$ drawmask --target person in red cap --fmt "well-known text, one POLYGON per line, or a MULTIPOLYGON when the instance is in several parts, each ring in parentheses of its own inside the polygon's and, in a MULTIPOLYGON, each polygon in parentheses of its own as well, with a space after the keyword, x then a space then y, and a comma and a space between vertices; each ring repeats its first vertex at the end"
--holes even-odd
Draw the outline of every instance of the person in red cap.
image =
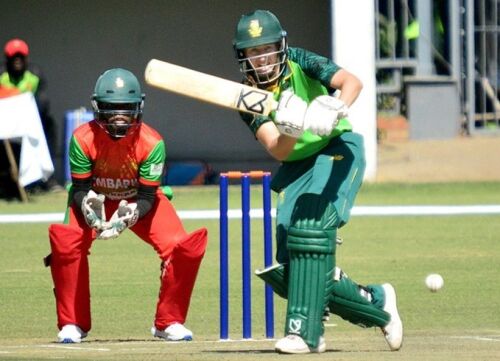
POLYGON ((23 55, 24 57, 28 56, 29 52, 29 48, 26 42, 20 39, 12 39, 5 44, 4 52, 7 57, 12 57, 17 54, 23 55))
MULTIPOLYGON (((23 40, 16 38, 8 41, 4 47, 5 62, 3 66, 0 66, 0 96, 10 96, 19 93, 32 92, 36 101, 51 156, 54 157, 55 131, 55 123, 53 118, 50 113, 50 106, 49 99, 46 93, 46 81, 39 67, 35 64, 28 62, 29 50, 28 44, 23 40)), ((53 176, 47 183, 34 184, 27 187, 29 188, 46 190, 60 188, 53 176)), ((13 149, 15 153, 19 158, 20 146, 13 143, 17 149, 13 149)), ((3 168, 2 153, 0 155, 0 162, 3 168)))

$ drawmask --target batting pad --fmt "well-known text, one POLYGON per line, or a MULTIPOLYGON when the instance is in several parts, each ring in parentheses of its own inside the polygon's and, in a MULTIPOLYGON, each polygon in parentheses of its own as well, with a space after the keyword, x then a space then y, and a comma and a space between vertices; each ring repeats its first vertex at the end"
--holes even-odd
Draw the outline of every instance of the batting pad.
POLYGON ((333 253, 335 249, 335 237, 331 238, 328 231, 313 229, 301 229, 290 227, 288 237, 288 246, 290 253, 290 259, 288 303, 285 330, 286 334, 297 334, 312 348, 318 347, 320 337, 324 332, 322 318, 328 299, 333 279, 334 258, 333 253))
MULTIPOLYGON (((353 324, 363 327, 385 327, 390 317, 382 308, 384 303, 379 294, 384 291, 375 292, 381 286, 366 286, 367 290, 372 295, 373 299, 371 302, 361 295, 360 290, 364 288, 349 279, 339 268, 335 268, 340 277, 334 277, 334 282, 329 287, 330 296, 328 302, 329 311, 334 314, 353 324)), ((275 293, 279 296, 286 299, 288 298, 288 267, 282 264, 277 264, 270 267, 255 272, 256 275, 270 285, 275 293)))
MULTIPOLYGON (((390 315, 381 308, 377 307, 374 303, 378 300, 369 301, 366 297, 362 297, 362 288, 345 275, 343 272, 340 272, 340 278, 333 283, 332 293, 330 297, 329 307, 331 312, 352 323, 364 327, 373 327, 375 326, 382 327, 386 326, 390 319, 390 315)), ((376 292, 370 292, 371 295, 376 294, 376 292)), ((372 287, 381 287, 379 286, 369 286, 372 287)))
POLYGON ((288 276, 285 274, 286 270, 283 264, 276 264, 275 265, 268 267, 264 269, 255 271, 256 276, 262 279, 266 284, 270 285, 274 292, 279 296, 286 299, 288 298, 288 276))

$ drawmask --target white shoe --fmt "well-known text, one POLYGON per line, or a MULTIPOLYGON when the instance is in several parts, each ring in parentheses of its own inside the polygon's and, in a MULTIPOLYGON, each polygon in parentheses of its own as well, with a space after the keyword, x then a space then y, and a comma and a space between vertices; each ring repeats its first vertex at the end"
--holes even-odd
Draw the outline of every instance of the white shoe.
POLYGON ((157 329, 153 326, 151 330, 153 336, 164 339, 170 341, 180 341, 182 340, 187 341, 191 341, 193 336, 192 332, 183 325, 179 323, 175 323, 167 327, 164 331, 162 331, 157 329))
POLYGON ((69 324, 64 326, 58 334, 58 342, 61 343, 80 343, 82 339, 86 337, 87 333, 82 331, 78 326, 71 324, 69 324))
POLYGON ((389 322, 386 326, 382 328, 385 338, 389 346, 392 351, 396 351, 400 349, 402 345, 403 339, 403 326, 397 309, 396 298, 396 294, 394 288, 391 284, 386 283, 382 285, 385 293, 385 304, 383 309, 389 314, 391 318, 389 322))
POLYGON ((277 341, 275 345, 275 351, 279 353, 292 354, 318 353, 322 353, 326 351, 326 346, 325 341, 323 336, 320 337, 319 343, 317 348, 310 348, 300 336, 296 335, 287 335, 287 336, 277 341))

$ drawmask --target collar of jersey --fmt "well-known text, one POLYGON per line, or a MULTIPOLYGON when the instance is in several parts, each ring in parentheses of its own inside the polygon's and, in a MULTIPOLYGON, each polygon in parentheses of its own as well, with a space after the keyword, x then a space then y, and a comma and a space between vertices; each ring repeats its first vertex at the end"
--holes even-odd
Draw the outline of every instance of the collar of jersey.
POLYGON ((293 70, 292 69, 289 65, 289 60, 287 60, 287 65, 284 71, 284 74, 278 83, 266 88, 266 90, 272 92, 276 95, 280 95, 282 91, 288 89, 290 85, 290 79, 292 75, 293 70))

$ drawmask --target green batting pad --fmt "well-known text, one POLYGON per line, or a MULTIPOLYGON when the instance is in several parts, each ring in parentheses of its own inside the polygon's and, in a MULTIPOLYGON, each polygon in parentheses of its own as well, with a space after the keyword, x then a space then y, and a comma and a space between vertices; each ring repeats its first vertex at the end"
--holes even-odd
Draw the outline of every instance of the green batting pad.
POLYGON ((328 284, 333 282, 332 277, 332 271, 333 257, 329 254, 305 253, 291 252, 290 261, 289 294, 285 329, 285 334, 296 334, 302 337, 305 342, 312 348, 317 348, 320 336, 324 333, 322 318, 329 295, 327 292, 328 284))
MULTIPOLYGON (((328 287, 331 291, 328 304, 330 312, 354 324, 364 327, 384 327, 391 317, 382 309, 384 304, 384 295, 381 286, 375 285, 369 285, 366 287, 372 298, 371 303, 365 297, 360 294, 362 288, 340 271, 341 278, 328 287)), ((287 267, 281 264, 277 264, 262 270, 256 271, 256 275, 262 279, 273 288, 274 292, 285 299, 288 297, 288 282, 287 267)))
POLYGON ((277 264, 266 268, 262 270, 256 270, 255 273, 258 277, 262 279, 266 284, 270 285, 274 292, 279 296, 286 299, 288 296, 288 285, 287 283, 288 277, 285 273, 286 271, 285 267, 281 264, 277 264))
POLYGON ((335 231, 332 238, 328 232, 312 227, 308 229, 299 221, 295 223, 294 227, 290 227, 288 235, 288 247, 290 254, 287 315, 285 326, 285 334, 298 334, 312 348, 316 348, 324 331, 322 319, 327 302, 330 295, 329 291, 333 282, 334 257, 333 253, 335 249, 335 231))
POLYGON ((340 280, 333 282, 333 290, 330 299, 329 307, 331 312, 352 323, 364 327, 375 327, 373 326, 384 327, 390 321, 390 315, 382 309, 383 305, 382 300, 382 307, 376 307, 380 303, 377 294, 370 289, 368 291, 373 298, 371 301, 362 295, 363 289, 349 278, 345 274, 341 273, 340 280))
POLYGON ((299 196, 295 204, 291 219, 291 224, 288 230, 287 245, 290 261, 289 265, 288 296, 287 316, 285 326, 285 334, 298 334, 311 348, 316 348, 324 331, 322 319, 332 287, 335 262, 336 221, 337 217, 335 208, 329 200, 317 194, 306 193, 299 196))

